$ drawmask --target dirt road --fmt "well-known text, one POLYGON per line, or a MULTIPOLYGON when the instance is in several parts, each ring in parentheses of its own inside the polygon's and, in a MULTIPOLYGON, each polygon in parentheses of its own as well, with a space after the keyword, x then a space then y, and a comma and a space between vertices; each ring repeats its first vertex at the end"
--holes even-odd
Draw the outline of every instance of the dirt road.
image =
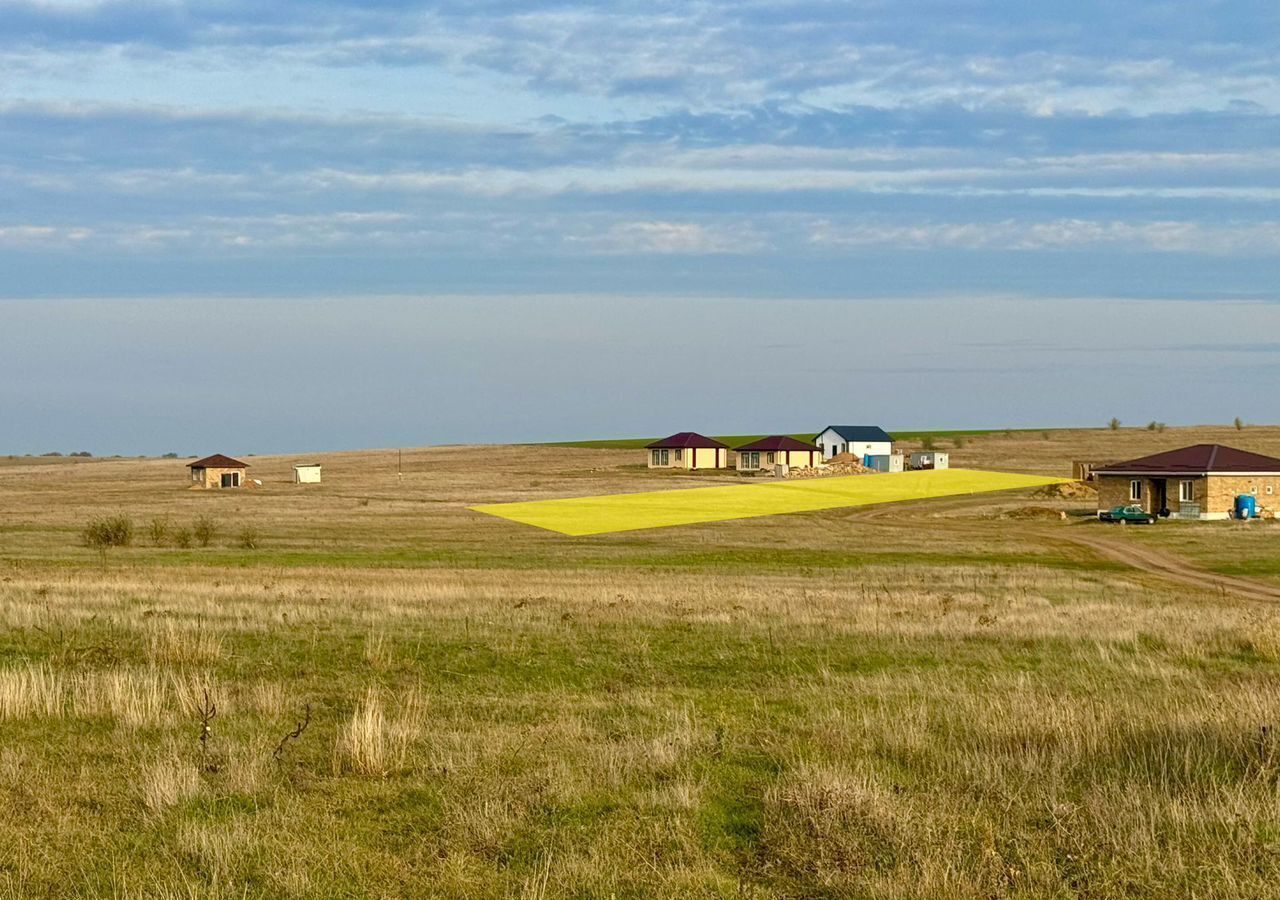
POLYGON ((1217 574, 1203 570, 1174 555, 1164 551, 1137 545, 1122 534, 1100 534, 1088 526, 1076 526, 1042 531, 1046 538, 1067 541, 1090 548, 1106 558, 1168 579, 1241 598, 1280 602, 1280 587, 1247 578, 1217 574))
MULTIPOLYGON (((1090 549, 1103 557, 1170 580, 1233 597, 1271 602, 1280 601, 1280 586, 1244 577, 1223 575, 1206 571, 1169 552, 1142 546, 1133 541, 1121 526, 1103 527, 1091 523, 1037 529, 1047 540, 1058 543, 1065 541, 1090 549)), ((921 512, 932 514, 988 504, 990 497, 965 497, 890 504, 865 508, 849 514, 849 518, 864 520, 890 519, 921 512)))

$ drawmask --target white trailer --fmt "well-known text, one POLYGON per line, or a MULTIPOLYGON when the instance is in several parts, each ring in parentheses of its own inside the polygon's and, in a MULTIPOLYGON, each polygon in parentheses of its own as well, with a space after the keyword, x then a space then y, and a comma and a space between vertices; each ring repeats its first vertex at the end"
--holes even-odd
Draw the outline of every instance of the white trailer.
POLYGON ((296 484, 317 484, 321 483, 321 464, 300 464, 293 466, 293 482, 296 484))

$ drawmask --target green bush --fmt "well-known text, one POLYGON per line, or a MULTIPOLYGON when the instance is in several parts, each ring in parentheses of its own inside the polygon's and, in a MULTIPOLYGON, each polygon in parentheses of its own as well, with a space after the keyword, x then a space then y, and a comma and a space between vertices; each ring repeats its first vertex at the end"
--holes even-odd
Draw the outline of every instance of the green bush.
POLYGON ((86 527, 83 533, 83 539, 86 546, 97 549, 126 546, 131 543, 133 535, 133 523, 129 518, 122 516, 117 516, 92 520, 86 527))
POLYGON ((259 535, 257 530, 252 526, 245 526, 240 531, 238 537, 238 544, 241 548, 251 550, 257 548, 259 543, 259 535))
POLYGON ((167 520, 162 518, 155 518, 150 523, 148 527, 148 534, 153 545, 157 547, 164 546, 167 542, 169 535, 169 525, 167 520))
POLYGON ((171 539, 175 547, 186 549, 192 546, 192 531, 184 526, 173 531, 171 535, 171 539))
POLYGON ((216 522, 212 519, 206 516, 202 516, 195 521, 192 530, 193 535, 197 543, 202 547, 207 547, 218 530, 216 522))

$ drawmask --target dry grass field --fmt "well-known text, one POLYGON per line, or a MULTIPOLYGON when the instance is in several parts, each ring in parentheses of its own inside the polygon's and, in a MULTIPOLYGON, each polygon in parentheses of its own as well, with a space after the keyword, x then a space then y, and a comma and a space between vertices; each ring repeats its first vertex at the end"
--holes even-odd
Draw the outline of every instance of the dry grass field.
MULTIPOLYGON (((1072 536, 1132 544, 1213 571, 1280 585, 1280 524, 1167 522, 1150 529, 1110 529, 1089 520, 1090 504, 1012 493, 572 538, 469 512, 467 505, 729 483, 738 476, 648 473, 638 451, 534 447, 456 447, 406 451, 400 479, 394 451, 324 454, 324 485, 289 485, 290 456, 248 458, 263 486, 224 492, 189 492, 182 460, 0 460, 0 896, 242 897, 1280 897, 1280 606, 1218 587, 1168 579, 1112 560, 1072 536), (132 544, 99 552, 83 545, 84 526, 108 515, 132 520, 132 544), (1068 519, 1013 519, 1004 514, 1030 505, 1067 511, 1068 519), (200 520, 213 526, 206 547, 195 535, 200 520)), ((939 441, 957 466, 1066 476, 1071 459, 1116 460, 1209 439, 1280 456, 1280 428, 1017 432, 939 441)))

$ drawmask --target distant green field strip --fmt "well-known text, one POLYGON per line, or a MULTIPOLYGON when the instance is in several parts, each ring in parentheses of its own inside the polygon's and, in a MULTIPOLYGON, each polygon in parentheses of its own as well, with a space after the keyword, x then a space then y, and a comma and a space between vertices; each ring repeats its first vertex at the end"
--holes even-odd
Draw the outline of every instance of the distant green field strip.
MULTIPOLYGON (((941 438, 976 436, 991 434, 1039 432, 1047 429, 967 429, 962 430, 906 431, 893 431, 889 433, 895 440, 906 441, 920 440, 926 437, 941 438)), ((608 439, 550 442, 544 446, 558 446, 591 449, 641 449, 658 438, 608 439)), ((712 438, 733 447, 740 446, 766 436, 762 435, 717 435, 712 438)), ((812 441, 815 435, 811 433, 789 435, 792 437, 807 442, 812 441)))
POLYGON ((700 523, 996 491, 1061 483, 1060 478, 958 469, 819 478, 759 485, 738 485, 473 506, 472 510, 568 535, 577 536, 700 523))

